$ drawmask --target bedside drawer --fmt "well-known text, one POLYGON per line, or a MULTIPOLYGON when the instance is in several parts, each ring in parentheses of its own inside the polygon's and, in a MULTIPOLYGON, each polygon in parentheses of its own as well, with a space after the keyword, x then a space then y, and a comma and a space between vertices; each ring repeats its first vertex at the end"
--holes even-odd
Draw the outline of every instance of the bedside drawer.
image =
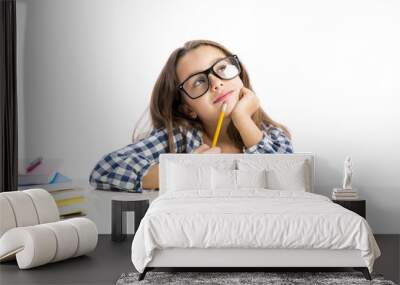
POLYGON ((366 219, 366 200, 331 200, 335 203, 340 205, 345 208, 354 212, 366 219))

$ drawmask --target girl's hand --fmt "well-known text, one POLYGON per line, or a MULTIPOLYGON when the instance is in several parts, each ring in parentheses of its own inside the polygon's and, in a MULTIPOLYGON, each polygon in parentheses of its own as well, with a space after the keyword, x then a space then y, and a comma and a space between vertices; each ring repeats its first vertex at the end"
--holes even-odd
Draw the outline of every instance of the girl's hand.
POLYGON ((241 117, 246 116, 250 117, 259 109, 260 105, 259 99, 254 92, 249 89, 245 87, 242 87, 242 88, 239 95, 239 100, 232 111, 231 115, 232 119, 239 118, 243 118, 241 117))
POLYGON ((202 145, 195 149, 192 153, 204 154, 207 153, 221 153, 221 148, 219 147, 215 147, 211 148, 206 144, 202 144, 202 145))

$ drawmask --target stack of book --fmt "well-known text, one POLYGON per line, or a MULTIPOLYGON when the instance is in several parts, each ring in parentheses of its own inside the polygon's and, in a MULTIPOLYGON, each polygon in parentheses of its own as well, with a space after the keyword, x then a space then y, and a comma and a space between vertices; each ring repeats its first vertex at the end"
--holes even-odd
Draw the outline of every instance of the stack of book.
POLYGON ((84 194, 84 190, 73 183, 73 180, 61 174, 57 169, 55 164, 48 161, 44 161, 42 158, 38 158, 24 166, 19 168, 18 183, 18 190, 23 190, 35 188, 41 188, 47 190, 52 195, 55 200, 59 210, 60 218, 65 218, 73 216, 82 216, 86 215, 86 198, 84 194))
POLYGON ((333 189, 332 198, 334 200, 358 200, 359 198, 357 190, 353 189, 345 189, 339 188, 335 188, 333 189))

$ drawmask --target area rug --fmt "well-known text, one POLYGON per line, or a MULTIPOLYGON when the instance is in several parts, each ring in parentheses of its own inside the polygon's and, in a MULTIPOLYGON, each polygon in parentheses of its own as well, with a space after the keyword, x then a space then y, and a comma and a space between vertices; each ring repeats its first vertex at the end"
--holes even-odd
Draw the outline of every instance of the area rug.
POLYGON ((139 273, 123 273, 115 285, 117 285, 152 284, 162 285, 165 284, 179 285, 190 284, 221 284, 225 285, 240 284, 240 285, 247 284, 287 285, 298 284, 327 284, 331 285, 364 284, 395 285, 393 281, 385 280, 381 274, 372 274, 372 281, 366 280, 361 272, 157 272, 151 271, 146 274, 145 279, 138 281, 139 273))

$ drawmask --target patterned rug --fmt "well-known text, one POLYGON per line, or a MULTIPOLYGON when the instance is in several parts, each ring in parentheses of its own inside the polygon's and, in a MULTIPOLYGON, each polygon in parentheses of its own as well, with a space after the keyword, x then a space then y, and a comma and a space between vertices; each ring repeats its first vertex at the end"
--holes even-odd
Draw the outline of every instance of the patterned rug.
POLYGON ((177 284, 181 285, 188 284, 219 284, 228 285, 239 284, 237 285, 250 284, 287 285, 298 284, 327 284, 331 285, 364 284, 395 285, 393 281, 385 280, 381 274, 371 274, 373 280, 369 281, 365 279, 361 272, 157 272, 151 271, 146 274, 145 280, 138 281, 139 273, 123 273, 115 285, 117 285, 152 284, 162 285, 165 284, 177 284))

